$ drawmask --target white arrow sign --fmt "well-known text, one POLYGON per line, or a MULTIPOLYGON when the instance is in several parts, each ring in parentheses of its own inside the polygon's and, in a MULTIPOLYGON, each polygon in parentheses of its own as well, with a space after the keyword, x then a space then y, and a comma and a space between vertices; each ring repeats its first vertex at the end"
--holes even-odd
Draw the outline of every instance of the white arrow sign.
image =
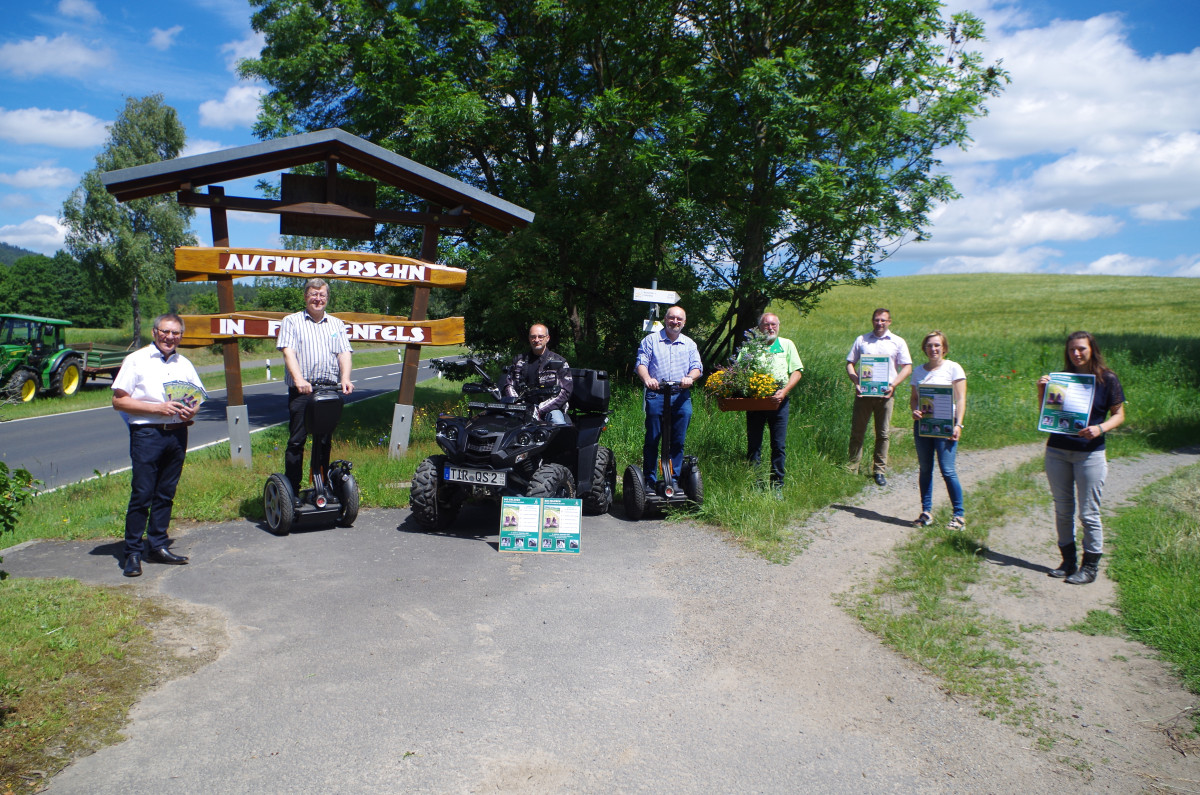
POLYGON ((678 303, 680 297, 678 293, 673 291, 648 289, 649 288, 633 288, 633 301, 663 304, 674 304, 678 303))

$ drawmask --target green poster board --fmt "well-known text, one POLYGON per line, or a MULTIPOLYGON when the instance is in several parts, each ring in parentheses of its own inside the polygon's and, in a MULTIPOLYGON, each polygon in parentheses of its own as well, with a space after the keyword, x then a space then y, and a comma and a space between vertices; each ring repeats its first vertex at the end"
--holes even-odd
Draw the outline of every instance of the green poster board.
POLYGON ((581 550, 582 501, 577 499, 511 497, 502 497, 499 540, 498 549, 502 552, 533 552, 563 554, 578 554, 581 550))

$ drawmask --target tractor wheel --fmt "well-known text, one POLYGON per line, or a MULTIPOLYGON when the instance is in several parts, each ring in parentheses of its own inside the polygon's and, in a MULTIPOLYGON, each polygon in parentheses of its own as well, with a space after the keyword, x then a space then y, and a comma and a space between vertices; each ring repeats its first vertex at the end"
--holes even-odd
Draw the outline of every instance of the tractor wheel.
POLYGON ((612 452, 609 448, 600 446, 597 451, 590 492, 582 496, 584 512, 590 515, 601 515, 607 513, 612 504, 616 488, 616 480, 615 465, 612 452))
POLYGON ((267 526, 272 533, 279 536, 285 536, 289 534, 295 517, 294 497, 290 483, 287 478, 279 474, 271 474, 264 488, 264 509, 267 526))
POLYGON ((7 393, 10 398, 14 398, 22 402, 31 402, 36 396, 39 389, 39 381, 37 375, 28 369, 18 369, 11 376, 6 388, 7 393))
POLYGON ((455 520, 462 502, 455 499, 454 488, 442 482, 442 476, 445 465, 445 456, 435 455, 427 458, 419 465, 413 477, 410 495, 410 506, 413 518, 420 527, 427 530, 443 530, 455 520))
POLYGON ((630 465, 625 471, 623 479, 623 499, 626 517, 631 520, 640 520, 645 513, 646 501, 646 495, 642 472, 638 467, 630 465))
POLYGON ((343 477, 341 484, 339 499, 341 506, 337 523, 340 527, 351 527, 356 519, 359 511, 360 503, 360 490, 353 475, 347 473, 343 477))
POLYGON ((83 384, 83 377, 80 359, 74 356, 64 358, 53 374, 50 391, 51 395, 68 396, 75 395, 83 384))
POLYGON ((568 468, 560 464, 544 464, 535 471, 530 480, 527 496, 533 498, 573 498, 575 494, 575 485, 573 476, 568 468))

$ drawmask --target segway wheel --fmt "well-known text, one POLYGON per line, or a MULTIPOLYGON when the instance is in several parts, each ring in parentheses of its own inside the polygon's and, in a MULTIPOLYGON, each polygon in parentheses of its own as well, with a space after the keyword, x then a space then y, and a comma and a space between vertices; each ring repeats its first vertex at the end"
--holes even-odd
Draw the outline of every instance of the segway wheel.
POLYGON ((360 491, 354 476, 348 473, 343 476, 339 498, 341 506, 337 522, 338 526, 345 527, 351 527, 356 519, 359 511, 360 503, 360 491))
POLYGON ((294 497, 290 483, 284 475, 272 474, 268 479, 264 488, 264 511, 268 528, 274 535, 285 536, 289 534, 295 517, 294 497))
POLYGON ((645 513, 646 503, 646 494, 642 473, 638 467, 630 465, 625 471, 623 479, 623 499, 626 517, 633 521, 640 520, 645 513))
POLYGON ((697 507, 702 506, 704 497, 702 480, 700 472, 695 466, 687 467, 686 471, 681 479, 684 492, 692 504, 697 507))

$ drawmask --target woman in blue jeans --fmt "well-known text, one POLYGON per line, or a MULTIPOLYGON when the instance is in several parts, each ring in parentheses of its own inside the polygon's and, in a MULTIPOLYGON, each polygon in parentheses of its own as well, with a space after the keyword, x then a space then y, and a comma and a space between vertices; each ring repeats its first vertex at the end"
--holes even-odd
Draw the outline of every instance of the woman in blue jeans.
MULTIPOLYGON (((1119 427, 1124 421, 1124 394, 1119 379, 1105 364, 1096 340, 1089 332, 1079 331, 1068 336, 1065 352, 1065 372, 1095 375, 1095 389, 1087 425, 1076 433, 1050 433, 1045 454, 1045 471, 1053 496, 1058 543, 1063 562, 1048 575, 1072 584, 1086 584, 1095 581, 1103 549, 1103 533, 1100 515, 1100 499, 1107 472, 1105 433, 1119 427), (1079 517, 1084 529, 1082 566, 1078 564, 1075 525, 1077 501, 1079 517)), ((1050 375, 1043 375, 1038 382, 1038 405, 1041 406, 1050 375)))
POLYGON ((931 525, 932 521, 932 468, 935 455, 952 504, 952 518, 946 527, 961 531, 965 525, 962 489, 957 476, 955 464, 957 444, 962 432, 966 409, 966 378, 964 369, 958 364, 945 358, 949 346, 944 333, 935 330, 926 335, 921 346, 927 358, 927 362, 916 367, 912 372, 910 406, 914 420, 914 437, 919 465, 919 486, 923 510, 913 524, 918 527, 931 525), (919 403, 919 386, 947 386, 952 388, 953 409, 953 425, 951 438, 924 436, 919 434, 919 424, 925 413, 919 403))

